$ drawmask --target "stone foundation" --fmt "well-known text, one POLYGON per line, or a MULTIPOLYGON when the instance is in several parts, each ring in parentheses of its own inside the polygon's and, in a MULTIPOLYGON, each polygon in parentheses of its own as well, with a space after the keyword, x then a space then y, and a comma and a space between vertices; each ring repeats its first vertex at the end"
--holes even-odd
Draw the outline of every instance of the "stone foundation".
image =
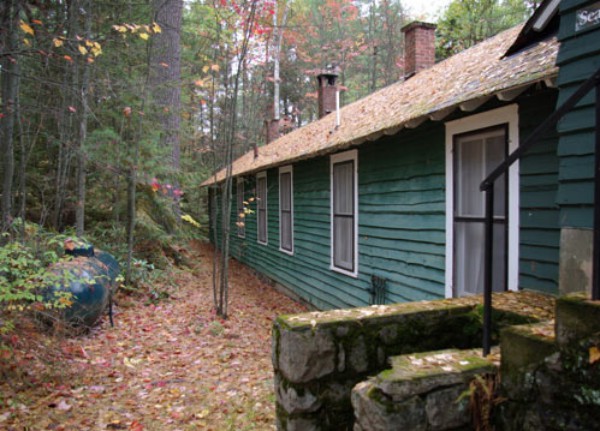
MULTIPOLYGON (((354 416, 351 401, 351 391, 356 384, 389 368, 389 359, 394 356, 452 348, 465 349, 481 346, 481 313, 480 298, 471 297, 454 300, 446 300, 367 307, 354 309, 307 313, 293 316, 280 316, 273 325, 273 363, 275 374, 275 390, 277 402, 277 427, 281 430, 353 430, 354 416)), ((537 321, 534 318, 496 309, 494 319, 495 326, 494 339, 498 340, 498 328, 507 325, 537 321)), ((440 393, 439 397, 450 397, 450 393, 440 393)))

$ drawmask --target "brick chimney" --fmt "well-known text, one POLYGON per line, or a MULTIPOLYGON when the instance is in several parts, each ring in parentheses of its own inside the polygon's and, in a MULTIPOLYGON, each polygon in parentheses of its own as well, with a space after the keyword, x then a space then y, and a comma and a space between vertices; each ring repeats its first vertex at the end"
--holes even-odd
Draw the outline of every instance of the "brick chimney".
POLYGON ((316 77, 318 82, 318 109, 319 119, 330 113, 335 111, 336 107, 336 97, 338 72, 336 67, 332 65, 328 65, 325 69, 320 72, 316 77))
POLYGON ((436 24, 415 21, 403 27, 402 30, 405 40, 405 79, 407 79, 424 69, 431 67, 435 64, 435 34, 436 24))

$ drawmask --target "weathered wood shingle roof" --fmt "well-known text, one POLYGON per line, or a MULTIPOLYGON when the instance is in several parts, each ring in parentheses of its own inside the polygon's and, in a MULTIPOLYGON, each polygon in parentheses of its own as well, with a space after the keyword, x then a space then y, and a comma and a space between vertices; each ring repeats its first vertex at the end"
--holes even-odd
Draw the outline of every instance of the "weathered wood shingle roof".
MULTIPOLYGON (((252 151, 242 156, 233 163, 232 172, 235 176, 297 161, 340 150, 374 140, 385 134, 392 135, 404 127, 414 127, 427 119, 439 120, 458 108, 470 110, 494 96, 507 100, 534 83, 554 78, 558 71, 555 62, 559 44, 554 37, 546 39, 510 56, 503 57, 521 30, 520 25, 501 33, 430 68, 420 72, 411 78, 382 89, 341 109, 341 125, 335 129, 335 114, 329 115, 290 133, 259 149, 259 155, 256 159, 252 151)), ((202 184, 206 186, 224 180, 226 170, 222 170, 202 184)))

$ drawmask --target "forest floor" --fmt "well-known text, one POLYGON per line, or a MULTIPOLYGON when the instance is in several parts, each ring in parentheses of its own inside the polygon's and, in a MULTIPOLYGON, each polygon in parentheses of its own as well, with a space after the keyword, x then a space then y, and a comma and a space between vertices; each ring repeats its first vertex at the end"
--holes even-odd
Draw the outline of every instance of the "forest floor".
POLYGON ((59 336, 41 332, 27 318, 17 322, 17 329, 9 339, 10 350, 0 350, 0 430, 128 430, 132 431, 155 430, 267 430, 275 428, 275 401, 271 357, 271 327, 276 315, 303 312, 304 308, 260 281, 246 268, 236 262, 231 261, 229 319, 223 321, 214 316, 212 286, 212 251, 208 245, 196 244, 187 252, 192 268, 176 272, 170 298, 154 304, 145 304, 138 298, 118 294, 114 328, 105 320, 88 334, 75 337, 59 336))

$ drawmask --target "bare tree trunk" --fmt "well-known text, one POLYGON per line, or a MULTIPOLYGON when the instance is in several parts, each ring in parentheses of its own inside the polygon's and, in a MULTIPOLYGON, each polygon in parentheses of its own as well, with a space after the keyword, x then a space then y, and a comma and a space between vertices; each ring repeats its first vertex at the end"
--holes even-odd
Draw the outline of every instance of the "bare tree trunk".
MULTIPOLYGON (((77 92, 79 69, 79 65, 77 60, 70 62, 65 62, 65 68, 63 76, 62 89, 61 93, 63 97, 59 121, 59 146, 55 184, 55 190, 54 209, 52 214, 51 223, 56 230, 62 230, 62 218, 66 194, 68 174, 70 169, 73 152, 72 144, 73 138, 73 118, 75 114, 74 107, 77 105, 75 96, 77 92)), ((79 27, 77 21, 78 11, 78 3, 74 1, 64 5, 67 23, 67 38, 76 38, 79 27)))
POLYGON ((370 84, 370 92, 374 92, 376 88, 377 84, 377 68, 378 50, 376 38, 375 24, 376 14, 377 2, 373 0, 370 6, 369 21, 368 32, 368 36, 372 44, 372 51, 373 59, 370 63, 370 73, 371 77, 370 84))
MULTIPOLYGON (((87 137, 87 125, 89 112, 88 97, 88 90, 90 70, 90 65, 84 61, 80 89, 81 102, 80 100, 81 111, 79 121, 79 135, 77 147, 77 179, 76 183, 77 191, 76 220, 76 235, 79 237, 83 236, 84 232, 85 204, 86 186, 86 164, 85 141, 87 137)), ((85 38, 89 39, 91 35, 92 9, 92 5, 90 0, 83 0, 82 5, 84 12, 84 26, 85 38)))
MULTIPOLYGON (((150 84, 153 91, 153 99, 158 111, 158 118, 163 130, 162 142, 171 152, 171 166, 174 174, 172 180, 173 186, 178 184, 177 176, 180 168, 180 138, 181 84, 181 56, 180 37, 182 21, 183 0, 153 0, 155 20, 161 28, 161 32, 153 37, 150 64, 151 69, 150 76, 150 84)), ((172 195, 176 202, 175 209, 176 213, 179 214, 178 196, 172 195)))
POLYGON ((1 128, 3 168, 1 211, 0 231, 5 232, 11 223, 12 215, 14 160, 14 140, 15 106, 18 93, 19 75, 19 64, 16 55, 18 43, 18 26, 19 4, 18 0, 10 0, 9 4, 4 4, 4 17, 2 17, 7 29, 4 42, 5 50, 1 65, 2 77, 2 113, 4 117, 1 128))
POLYGON ((230 237, 229 239, 231 220, 232 179, 233 148, 236 134, 237 120, 237 102, 239 87, 239 83, 242 72, 244 60, 248 51, 248 47, 250 36, 250 30, 254 24, 256 6, 256 2, 252 2, 250 11, 244 27, 242 45, 239 51, 237 62, 237 70, 233 77, 233 87, 227 99, 229 102, 225 110, 228 116, 228 128, 226 132, 226 161, 226 172, 225 181, 223 185, 223 191, 221 212, 222 230, 222 242, 220 268, 219 305, 216 310, 218 315, 225 319, 228 317, 228 301, 229 295, 228 286, 229 253, 230 237))

